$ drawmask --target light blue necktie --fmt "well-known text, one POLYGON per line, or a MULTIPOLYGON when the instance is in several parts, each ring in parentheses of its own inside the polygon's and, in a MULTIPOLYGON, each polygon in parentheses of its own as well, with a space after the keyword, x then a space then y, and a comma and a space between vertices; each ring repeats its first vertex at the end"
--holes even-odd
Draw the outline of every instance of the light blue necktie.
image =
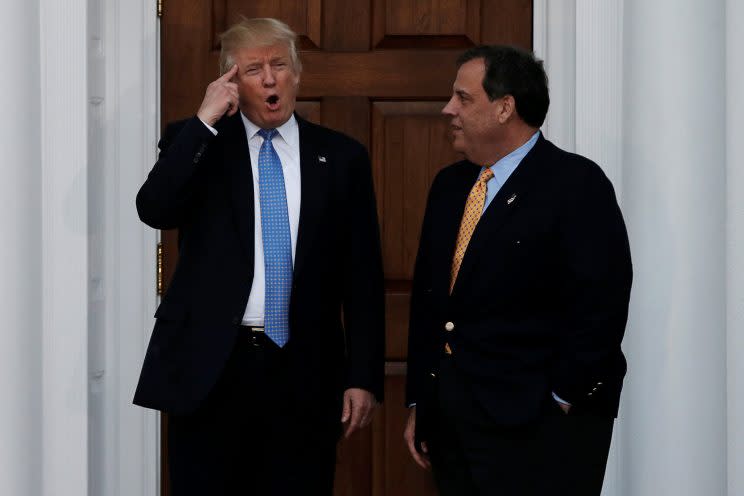
POLYGON ((266 335, 282 348, 289 339, 289 310, 293 270, 290 230, 284 179, 281 162, 272 144, 272 139, 277 133, 276 129, 262 129, 257 132, 264 140, 259 151, 258 162, 261 217, 265 272, 265 314, 264 323, 266 335))

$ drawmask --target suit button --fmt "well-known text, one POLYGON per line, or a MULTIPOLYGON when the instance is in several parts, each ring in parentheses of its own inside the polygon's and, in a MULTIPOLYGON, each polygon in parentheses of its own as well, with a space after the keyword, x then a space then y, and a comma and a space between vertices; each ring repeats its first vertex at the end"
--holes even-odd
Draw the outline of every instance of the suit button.
POLYGON ((453 322, 449 321, 450 322, 446 322, 444 327, 446 331, 451 332, 449 331, 453 331, 455 327, 453 322))
POLYGON ((232 323, 235 325, 237 325, 241 322, 241 318, 239 317, 235 317, 232 319, 232 323))

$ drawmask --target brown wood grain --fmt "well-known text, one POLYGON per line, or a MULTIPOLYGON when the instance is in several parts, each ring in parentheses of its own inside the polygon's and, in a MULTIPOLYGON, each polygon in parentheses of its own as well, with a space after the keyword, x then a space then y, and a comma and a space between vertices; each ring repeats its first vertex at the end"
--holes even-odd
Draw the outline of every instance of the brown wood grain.
POLYGON ((371 15, 371 6, 369 2, 341 0, 324 0, 323 5, 324 22, 323 41, 323 49, 330 51, 365 51, 369 49, 370 45, 371 15))

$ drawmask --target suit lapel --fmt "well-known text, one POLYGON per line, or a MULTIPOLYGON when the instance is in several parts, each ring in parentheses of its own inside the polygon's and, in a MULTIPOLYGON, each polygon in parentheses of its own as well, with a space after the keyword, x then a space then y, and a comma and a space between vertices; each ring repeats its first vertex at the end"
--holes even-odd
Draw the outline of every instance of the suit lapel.
POLYGON ((480 173, 480 167, 469 162, 465 162, 458 173, 448 184, 448 193, 442 196, 446 202, 438 212, 435 237, 436 241, 434 246, 436 250, 438 263, 442 269, 435 271, 437 279, 432 284, 437 287, 438 293, 449 294, 450 274, 458 233, 468 196, 480 173))
POLYGON ((332 165, 326 162, 332 158, 322 150, 324 146, 317 130, 314 126, 295 114, 298 124, 300 148, 301 198, 297 244, 295 249, 294 280, 298 279, 304 267, 308 250, 312 246, 319 223, 323 222, 321 211, 327 188, 327 169, 332 165), (321 161, 321 155, 325 161, 321 161))
POLYGON ((240 114, 238 111, 235 115, 222 119, 217 126, 218 132, 224 143, 223 158, 230 181, 230 194, 236 228, 251 268, 254 260, 254 232, 255 227, 254 208, 254 191, 252 169, 246 133, 240 114))
POLYGON ((479 261, 487 258, 488 254, 484 252, 484 246, 487 240, 497 232, 508 218, 518 209, 528 195, 531 188, 539 177, 539 173, 548 145, 541 133, 538 141, 507 180, 484 212, 473 233, 464 257, 453 292, 453 294, 457 292, 459 287, 466 283, 468 276, 479 261))

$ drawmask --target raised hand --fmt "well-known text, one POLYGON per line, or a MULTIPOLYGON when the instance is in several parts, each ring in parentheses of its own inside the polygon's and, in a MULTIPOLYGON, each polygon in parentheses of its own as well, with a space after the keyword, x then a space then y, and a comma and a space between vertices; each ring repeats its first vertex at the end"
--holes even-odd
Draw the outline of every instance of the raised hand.
POLYGON ((229 117, 233 115, 238 111, 239 96, 237 84, 231 81, 237 73, 238 67, 236 63, 232 68, 220 77, 208 85, 204 98, 196 115, 205 123, 212 127, 226 112, 229 117))

